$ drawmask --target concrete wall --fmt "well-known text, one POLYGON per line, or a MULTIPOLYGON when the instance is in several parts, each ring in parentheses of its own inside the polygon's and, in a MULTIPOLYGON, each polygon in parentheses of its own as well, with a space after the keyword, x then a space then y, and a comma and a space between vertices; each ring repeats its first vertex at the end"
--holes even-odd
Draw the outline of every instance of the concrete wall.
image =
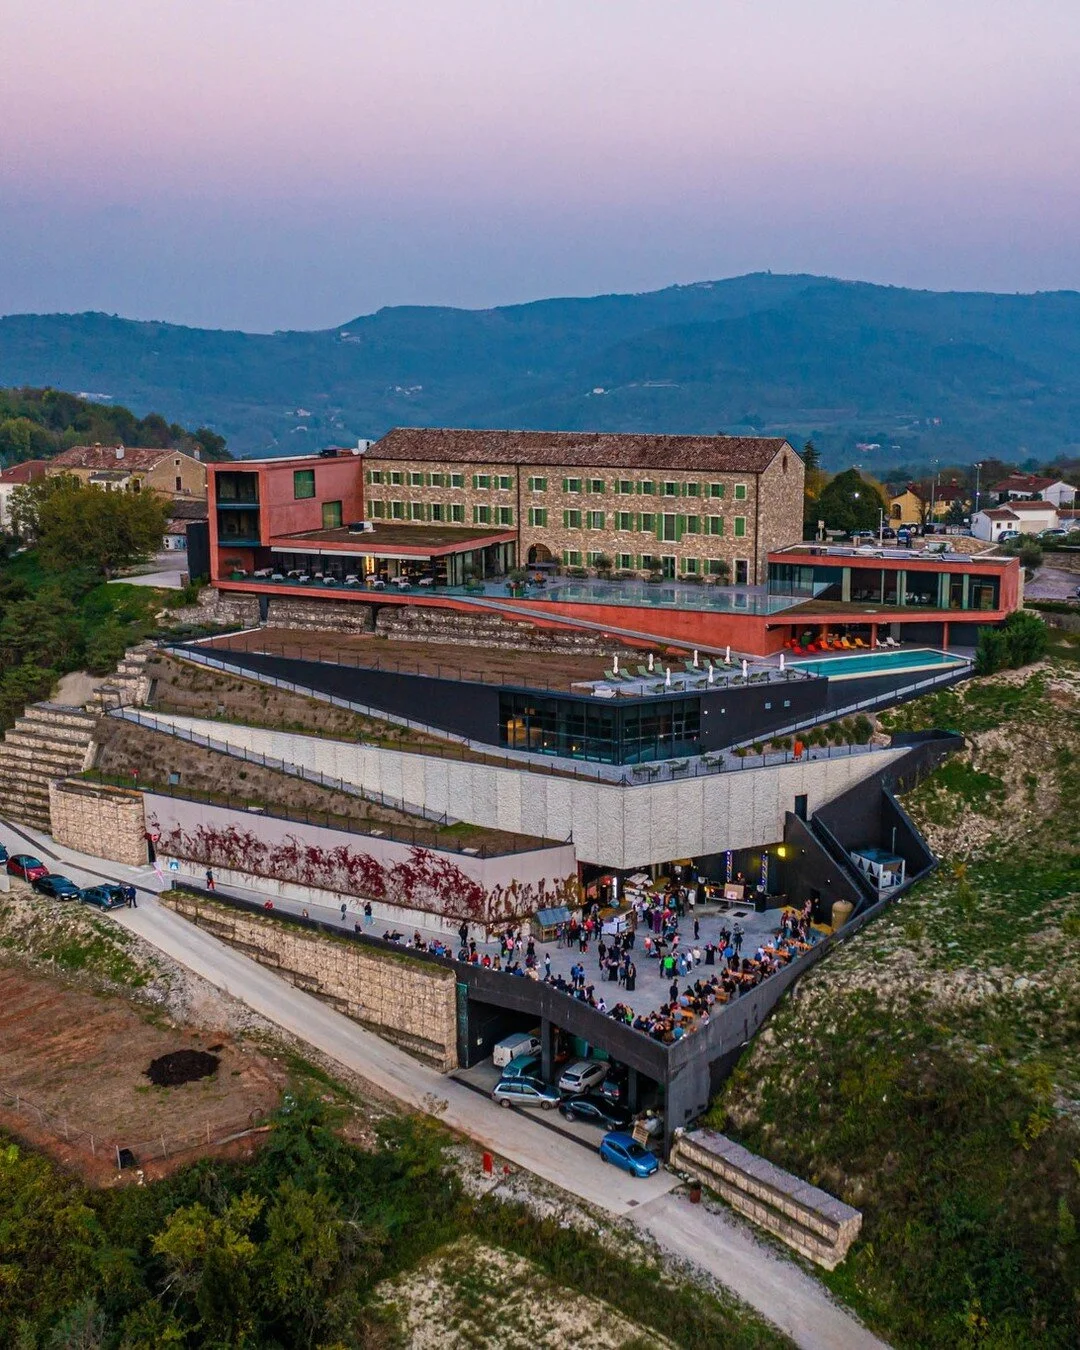
POLYGON ((862 1226, 862 1213, 711 1130, 702 1130, 679 1135, 672 1150, 671 1163, 675 1169, 688 1172, 742 1213, 812 1261, 832 1271, 843 1260, 862 1226))
POLYGON ((148 791, 145 795, 146 828, 156 834, 158 855, 167 865, 170 860, 214 868, 221 880, 304 901, 335 906, 343 899, 371 899, 388 922, 430 925, 443 918, 454 932, 463 918, 482 925, 516 915, 525 916, 546 905, 576 903, 576 865, 572 846, 567 845, 484 858, 417 848, 393 840, 332 829, 148 791))
POLYGON ((73 780, 51 781, 49 788, 52 833, 57 842, 81 852, 134 866, 147 863, 147 851, 142 793, 136 791, 73 780))
POLYGON ((466 812, 472 823, 552 839, 572 837, 578 861, 627 869, 734 849, 758 847, 783 838, 785 813, 793 808, 796 795, 807 795, 809 814, 851 787, 887 769, 904 751, 895 749, 721 773, 689 779, 627 787, 404 752, 351 743, 177 716, 156 715, 161 722, 287 761, 454 817, 466 812))
POLYGON ((248 914, 237 909, 178 892, 166 892, 161 901, 192 922, 300 988, 328 1002, 339 1011, 429 1061, 444 1072, 457 1067, 456 979, 452 970, 411 960, 406 954, 384 953, 282 923, 272 917, 248 914))

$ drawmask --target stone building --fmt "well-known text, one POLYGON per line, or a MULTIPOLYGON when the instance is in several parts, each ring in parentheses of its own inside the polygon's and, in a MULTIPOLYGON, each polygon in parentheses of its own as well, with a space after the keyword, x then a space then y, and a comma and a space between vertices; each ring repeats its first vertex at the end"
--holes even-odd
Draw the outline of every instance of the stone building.
POLYGON ((96 444, 72 447, 48 461, 46 472, 49 476, 69 474, 79 478, 83 483, 115 491, 152 491, 165 496, 183 498, 207 498, 206 465, 191 455, 181 450, 96 444))
POLYGON ((766 581, 768 552, 800 541, 802 534, 804 470, 802 460, 782 438, 463 430, 397 428, 377 442, 364 457, 364 513, 370 520, 516 531, 521 565, 554 562, 570 567, 594 568, 607 561, 615 571, 661 574, 667 578, 716 576, 754 585, 766 581))

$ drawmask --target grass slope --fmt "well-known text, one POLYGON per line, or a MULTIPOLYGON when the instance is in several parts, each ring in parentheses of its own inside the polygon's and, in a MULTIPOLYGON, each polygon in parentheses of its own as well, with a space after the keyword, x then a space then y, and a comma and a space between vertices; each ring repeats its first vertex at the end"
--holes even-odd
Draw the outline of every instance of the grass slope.
POLYGON ((944 861, 939 871, 809 975, 772 1018, 713 1107, 712 1121, 773 1160, 859 1206, 866 1216, 862 1239, 829 1280, 895 1346, 1070 1347, 1080 1343, 1080 1005, 1080 767, 1075 748, 1080 709, 1080 670, 1054 658, 1035 671, 1011 672, 930 696, 892 713, 894 726, 950 726, 967 734, 969 748, 938 771, 905 802, 944 861))

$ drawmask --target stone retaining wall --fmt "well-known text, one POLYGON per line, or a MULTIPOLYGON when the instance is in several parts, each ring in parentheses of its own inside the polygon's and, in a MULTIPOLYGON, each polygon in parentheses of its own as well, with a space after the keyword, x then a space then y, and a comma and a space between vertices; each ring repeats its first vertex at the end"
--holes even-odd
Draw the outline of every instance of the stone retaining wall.
POLYGON ((51 781, 49 788, 51 832, 57 842, 77 851, 133 866, 147 864, 143 799, 141 792, 72 779, 51 781))
POLYGON ((161 902, 183 917, 305 991, 332 1005, 335 1009, 446 1072, 457 1066, 456 980, 453 971, 411 960, 404 954, 379 953, 358 944, 287 925, 269 916, 253 915, 194 896, 175 891, 162 893, 161 902))
POLYGON ((815 1263, 832 1270, 843 1260, 861 1228, 862 1213, 756 1155, 722 1135, 707 1129, 678 1134, 669 1161, 676 1170, 686 1172, 727 1201, 732 1207, 815 1263))

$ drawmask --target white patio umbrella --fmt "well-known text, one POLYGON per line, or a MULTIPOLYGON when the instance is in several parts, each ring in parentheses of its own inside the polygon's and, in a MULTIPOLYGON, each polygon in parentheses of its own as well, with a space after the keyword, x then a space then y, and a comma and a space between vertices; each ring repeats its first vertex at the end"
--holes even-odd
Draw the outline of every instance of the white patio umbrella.
POLYGON ((730 664, 731 660, 731 650, 730 645, 727 645, 725 653, 725 664, 730 664))
POLYGON ((647 661, 647 668, 650 674, 653 672, 654 666, 654 656, 652 652, 649 651, 647 661))
POLYGON ((665 686, 670 688, 671 682, 671 675, 670 666, 665 669, 665 686))
POLYGON ((745 657, 742 661, 742 674, 744 681, 747 679, 748 673, 748 663, 745 657))
POLYGON ((699 653, 697 649, 693 649, 693 665, 696 670, 699 666, 699 653))
POLYGON ((714 679, 714 668, 711 661, 707 669, 707 683, 712 686, 714 679))
POLYGON ((785 669, 785 654, 781 651, 779 659, 779 668, 782 673, 785 669))
POLYGON ((612 669, 613 673, 618 674, 619 663, 618 654, 616 653, 613 657, 612 669))

